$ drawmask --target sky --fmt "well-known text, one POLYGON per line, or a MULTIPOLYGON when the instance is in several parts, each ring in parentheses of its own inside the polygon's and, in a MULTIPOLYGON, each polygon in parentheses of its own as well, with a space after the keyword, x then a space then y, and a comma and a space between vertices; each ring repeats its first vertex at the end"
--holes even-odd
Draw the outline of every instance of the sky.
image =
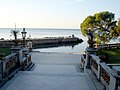
POLYGON ((79 29, 80 25, 83 21, 88 15, 92 15, 98 12, 104 11, 108 11, 114 13, 115 13, 115 19, 116 19, 120 18, 120 0, 0 0, 0 28, 13 28, 16 22, 17 27, 22 28, 68 28, 79 29))

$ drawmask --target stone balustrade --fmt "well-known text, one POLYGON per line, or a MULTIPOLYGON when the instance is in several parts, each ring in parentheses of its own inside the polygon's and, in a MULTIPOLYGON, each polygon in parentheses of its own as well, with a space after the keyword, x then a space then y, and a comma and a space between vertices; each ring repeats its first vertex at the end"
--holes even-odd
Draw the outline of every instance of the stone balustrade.
POLYGON ((90 65, 92 70, 93 70, 96 75, 99 81, 100 78, 100 74, 99 76, 100 72, 100 68, 99 63, 100 65, 100 61, 99 57, 95 56, 97 55, 91 54, 90 57, 91 55, 90 60, 91 65, 90 65))
MULTIPOLYGON (((106 90, 119 90, 120 88, 120 73, 119 75, 120 70, 118 71, 117 72, 116 68, 119 69, 120 67, 120 65, 118 64, 107 64, 103 61, 95 54, 92 53, 91 55, 89 52, 89 55, 89 57, 87 57, 85 56, 88 56, 88 55, 83 54, 81 57, 81 67, 85 69, 84 70, 88 67, 86 67, 88 63, 90 66, 89 70, 90 68, 94 73, 98 80, 99 81, 105 86, 106 90), (88 61, 86 60, 89 59, 88 61), (88 62, 89 60, 89 64, 88 62), (116 67, 117 66, 119 67, 116 67)), ((87 52, 86 54, 87 54, 88 54, 87 52)))
POLYGON ((13 71, 17 66, 17 53, 11 53, 11 54, 3 58, 5 59, 1 60, 2 62, 2 67, 1 65, 2 71, 2 77, 4 78, 5 77, 13 71))
POLYGON ((112 68, 111 68, 104 62, 100 60, 98 56, 91 54, 90 57, 90 65, 92 70, 96 75, 98 80, 102 82, 106 88, 108 90, 116 90, 117 86, 117 78, 115 78, 119 75, 113 71, 112 68))
POLYGON ((118 44, 110 44, 98 45, 99 48, 104 49, 116 48, 120 48, 120 43, 116 43, 118 44))
POLYGON ((12 53, 0 60, 0 85, 1 87, 1 82, 3 82, 5 80, 10 79, 8 78, 15 74, 18 70, 27 70, 28 67, 33 64, 31 60, 31 52, 28 52, 30 51, 26 48, 14 47, 15 48, 11 48, 11 51, 12 53))

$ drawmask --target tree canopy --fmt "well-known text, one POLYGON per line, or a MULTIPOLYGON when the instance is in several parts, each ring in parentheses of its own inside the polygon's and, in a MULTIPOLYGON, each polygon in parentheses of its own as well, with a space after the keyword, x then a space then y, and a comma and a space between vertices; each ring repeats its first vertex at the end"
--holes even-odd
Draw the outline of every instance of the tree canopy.
POLYGON ((111 32, 111 36, 114 38, 118 38, 116 37, 120 36, 120 19, 119 19, 116 26, 114 28, 111 32))
POLYGON ((113 32, 116 30, 114 30, 116 26, 117 29, 116 25, 115 16, 113 13, 106 11, 102 11, 104 12, 100 12, 93 15, 93 16, 91 15, 85 18, 85 20, 81 23, 80 28, 83 35, 86 36, 89 28, 90 30, 93 34, 95 40, 97 36, 97 39, 101 42, 106 43, 104 42, 109 42, 109 40, 113 38, 112 35, 114 36, 113 32))

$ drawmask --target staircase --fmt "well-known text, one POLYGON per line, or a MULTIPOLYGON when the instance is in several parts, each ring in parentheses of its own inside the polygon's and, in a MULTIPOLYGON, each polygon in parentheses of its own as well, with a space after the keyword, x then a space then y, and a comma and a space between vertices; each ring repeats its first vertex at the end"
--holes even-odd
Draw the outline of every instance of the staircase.
POLYGON ((94 86, 91 81, 92 80, 87 79, 87 74, 83 72, 81 72, 79 67, 80 61, 80 54, 72 54, 54 53, 44 53, 34 52, 32 55, 32 60, 35 64, 35 68, 31 71, 21 71, 11 80, 0 89, 3 90, 96 90, 94 86))

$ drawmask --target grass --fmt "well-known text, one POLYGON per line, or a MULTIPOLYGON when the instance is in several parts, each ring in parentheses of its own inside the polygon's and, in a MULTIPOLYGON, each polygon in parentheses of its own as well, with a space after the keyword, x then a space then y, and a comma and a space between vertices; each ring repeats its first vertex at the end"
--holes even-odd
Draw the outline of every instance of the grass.
POLYGON ((4 53, 5 55, 6 56, 10 54, 11 52, 10 48, 0 48, 0 53, 4 53))
POLYGON ((116 64, 120 64, 120 49, 114 48, 115 49, 103 50, 98 51, 99 56, 100 55, 103 55, 108 54, 109 58, 108 64, 109 63, 116 64))

